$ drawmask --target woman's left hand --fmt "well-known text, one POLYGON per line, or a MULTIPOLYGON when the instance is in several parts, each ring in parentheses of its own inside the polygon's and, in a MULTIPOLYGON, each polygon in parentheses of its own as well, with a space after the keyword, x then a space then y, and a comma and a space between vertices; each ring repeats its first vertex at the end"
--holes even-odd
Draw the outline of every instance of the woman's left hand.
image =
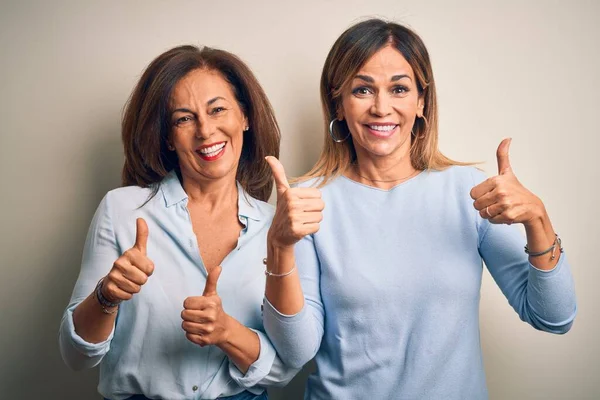
POLYGON ((481 217, 495 224, 504 224, 521 223, 527 226, 540 220, 546 213, 544 205, 540 199, 521 184, 513 172, 509 160, 509 147, 512 139, 504 139, 497 149, 498 175, 488 179, 473 188, 470 193, 474 200, 474 207, 478 210, 481 217))
POLYGON ((207 345, 220 345, 227 342, 228 335, 230 331, 231 322, 232 318, 224 312, 221 300, 217 293, 217 284, 221 271, 221 267, 217 266, 208 274, 206 284, 202 296, 187 297, 183 303, 184 309, 181 314, 183 320, 182 327, 185 332, 188 340, 203 347, 207 345))

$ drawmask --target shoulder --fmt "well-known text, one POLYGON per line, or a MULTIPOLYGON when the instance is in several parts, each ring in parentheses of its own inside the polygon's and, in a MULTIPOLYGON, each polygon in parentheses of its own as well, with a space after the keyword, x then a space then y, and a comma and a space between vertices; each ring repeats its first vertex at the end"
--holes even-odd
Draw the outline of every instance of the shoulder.
POLYGON ((307 179, 294 183, 291 187, 306 188, 315 188, 319 189, 323 193, 329 193, 337 191, 340 187, 340 184, 344 178, 341 176, 331 178, 323 185, 325 177, 316 177, 307 179))
POLYGON ((136 186, 128 186, 110 190, 105 196, 101 203, 106 209, 109 212, 116 217, 125 213, 129 213, 144 206, 160 201, 159 198, 162 197, 160 191, 155 191, 151 188, 144 188, 136 186))
POLYGON ((323 177, 318 177, 314 178, 311 178, 298 180, 291 185, 291 187, 296 188, 317 188, 321 183, 323 181, 323 177))
POLYGON ((436 180, 439 180, 461 186, 465 185, 471 187, 478 184, 487 178, 485 172, 473 166, 452 166, 442 170, 432 170, 428 171, 430 177, 436 180))

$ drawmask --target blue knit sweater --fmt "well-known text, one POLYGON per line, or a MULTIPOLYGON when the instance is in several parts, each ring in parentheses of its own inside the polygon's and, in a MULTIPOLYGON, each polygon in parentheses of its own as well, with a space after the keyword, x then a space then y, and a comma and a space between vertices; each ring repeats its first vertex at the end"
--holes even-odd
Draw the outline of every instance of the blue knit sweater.
MULTIPOLYGON (((265 328, 283 361, 293 366, 303 365, 316 355, 317 371, 309 377, 305 399, 486 399, 487 395, 479 332, 479 304, 483 262, 520 318, 537 329, 553 333, 563 333, 569 330, 577 311, 573 281, 566 255, 562 254, 556 267, 549 271, 541 271, 532 266, 523 250, 525 238, 515 226, 491 224, 479 216, 469 195, 470 190, 486 177, 473 167, 452 167, 443 171, 426 171, 388 191, 366 186, 344 177, 333 180, 321 190, 326 206, 320 230, 297 243, 295 253, 305 299, 305 307, 295 316, 282 315, 265 299, 264 318, 265 328)), ((315 182, 307 182, 301 186, 309 186, 315 182)))

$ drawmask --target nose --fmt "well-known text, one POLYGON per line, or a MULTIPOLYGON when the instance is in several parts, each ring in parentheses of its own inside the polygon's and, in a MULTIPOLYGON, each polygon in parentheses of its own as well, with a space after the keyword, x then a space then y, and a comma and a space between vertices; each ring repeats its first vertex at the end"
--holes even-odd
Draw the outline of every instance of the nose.
POLYGON ((207 119, 198 119, 196 129, 195 135, 197 139, 207 140, 213 135, 216 130, 215 125, 207 119))
POLYGON ((370 111, 372 114, 381 117, 388 116, 391 112, 391 108, 390 101, 387 94, 380 92, 374 99, 370 111))

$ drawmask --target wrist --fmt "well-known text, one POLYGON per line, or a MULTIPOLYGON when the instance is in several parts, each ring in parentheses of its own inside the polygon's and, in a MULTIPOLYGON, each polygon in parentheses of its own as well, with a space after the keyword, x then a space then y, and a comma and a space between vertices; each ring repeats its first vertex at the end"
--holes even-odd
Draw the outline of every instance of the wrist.
POLYGON ((282 235, 276 233, 276 229, 274 233, 274 227, 272 226, 268 233, 267 238, 267 244, 268 248, 277 251, 293 251, 295 243, 290 243, 289 240, 282 240, 282 235))
POLYGON ((233 342, 234 332, 239 324, 239 322, 228 314, 225 314, 225 320, 223 325, 224 329, 223 331, 221 340, 215 345, 223 351, 227 348, 231 346, 233 342))
POLYGON ((119 307, 120 301, 116 302, 110 300, 102 293, 104 278, 102 278, 98 283, 94 291, 94 296, 96 300, 100 306, 104 314, 113 315, 117 313, 119 307))
POLYGON ((288 245, 279 243, 275 240, 271 238, 268 241, 268 255, 271 256, 285 255, 289 255, 294 253, 294 245, 288 245))
POLYGON ((291 246, 285 246, 281 247, 273 246, 268 246, 267 258, 263 260, 265 268, 265 276, 284 277, 290 275, 295 269, 295 262, 294 245, 291 246))
POLYGON ((549 218, 544 205, 539 199, 539 203, 532 212, 532 217, 523 223, 526 229, 538 229, 545 230, 546 222, 549 221, 549 218))
POLYGON ((98 283, 96 289, 96 297, 99 303, 105 307, 112 308, 118 306, 121 302, 121 300, 115 299, 106 293, 106 288, 105 281, 106 277, 103 277, 98 283))

